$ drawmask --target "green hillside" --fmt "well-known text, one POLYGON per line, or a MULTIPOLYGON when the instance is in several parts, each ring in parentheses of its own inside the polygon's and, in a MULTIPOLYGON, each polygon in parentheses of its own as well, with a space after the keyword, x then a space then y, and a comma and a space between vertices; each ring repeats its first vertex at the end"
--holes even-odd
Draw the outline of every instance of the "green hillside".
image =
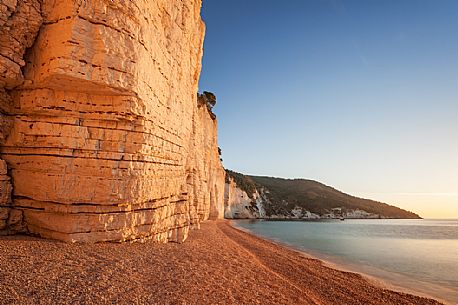
POLYGON ((358 209, 390 218, 410 218, 417 219, 421 217, 414 213, 384 203, 352 196, 325 185, 316 181, 303 179, 286 179, 269 177, 249 176, 233 172, 227 170, 228 176, 233 177, 239 187, 246 191, 248 194, 252 194, 255 188, 259 189, 263 188, 268 191, 266 194, 269 200, 263 203, 267 216, 274 215, 289 215, 292 209, 298 206, 308 211, 321 215, 327 213, 333 208, 341 207, 344 210, 354 210, 358 209))

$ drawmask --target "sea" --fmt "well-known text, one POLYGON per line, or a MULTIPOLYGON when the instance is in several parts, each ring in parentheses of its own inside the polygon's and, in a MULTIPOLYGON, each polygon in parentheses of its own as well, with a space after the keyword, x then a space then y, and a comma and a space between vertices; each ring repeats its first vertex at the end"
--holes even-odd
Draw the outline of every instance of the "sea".
POLYGON ((448 304, 458 304, 458 220, 435 220, 431 219, 411 220, 364 219, 354 220, 344 220, 292 221, 244 220, 233 221, 235 225, 254 234, 296 249, 323 260, 335 268, 362 273, 374 281, 381 283, 389 288, 435 298, 448 304))

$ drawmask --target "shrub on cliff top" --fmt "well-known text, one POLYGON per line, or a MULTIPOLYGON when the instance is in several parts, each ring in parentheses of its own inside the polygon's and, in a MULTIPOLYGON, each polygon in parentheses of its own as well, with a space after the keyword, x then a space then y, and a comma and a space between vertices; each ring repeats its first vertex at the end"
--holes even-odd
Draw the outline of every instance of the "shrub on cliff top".
POLYGON ((205 91, 201 94, 199 93, 197 94, 198 100, 198 105, 205 105, 212 119, 214 120, 216 119, 216 115, 212 112, 212 108, 216 105, 216 95, 211 92, 205 91))
POLYGON ((212 108, 216 105, 216 97, 214 93, 206 91, 204 91, 203 94, 206 98, 207 102, 207 105, 212 108))

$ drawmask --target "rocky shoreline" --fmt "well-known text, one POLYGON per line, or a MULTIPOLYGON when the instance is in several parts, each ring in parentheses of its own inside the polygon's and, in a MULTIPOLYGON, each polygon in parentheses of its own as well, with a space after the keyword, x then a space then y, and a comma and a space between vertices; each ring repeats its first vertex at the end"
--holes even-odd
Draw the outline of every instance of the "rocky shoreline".
POLYGON ((441 304, 435 300, 390 290, 375 285, 359 274, 341 271, 328 267, 320 260, 309 258, 296 251, 280 246, 234 228, 226 221, 207 221, 202 224, 201 230, 196 230, 184 244, 157 244, 150 241, 143 243, 126 243, 70 244, 24 236, 8 236, 0 238, 0 304, 47 304, 52 303, 105 304, 109 303, 164 304, 441 304))

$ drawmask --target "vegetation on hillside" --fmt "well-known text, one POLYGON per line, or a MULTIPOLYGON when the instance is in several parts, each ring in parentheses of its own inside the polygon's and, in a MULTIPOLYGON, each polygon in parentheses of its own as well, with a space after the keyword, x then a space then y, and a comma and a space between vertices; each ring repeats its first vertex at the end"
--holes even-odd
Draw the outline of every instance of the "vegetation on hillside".
POLYGON ((257 186, 254 180, 248 176, 229 170, 226 169, 226 180, 227 184, 229 182, 229 178, 232 178, 239 188, 246 192, 248 196, 252 199, 253 199, 253 194, 256 192, 257 186))
POLYGON ((370 213, 378 214, 385 217, 394 218, 421 218, 416 214, 384 203, 352 196, 325 185, 316 181, 303 179, 286 179, 269 177, 249 176, 231 171, 227 171, 229 176, 233 177, 239 187, 245 190, 249 190, 248 194, 253 193, 253 189, 258 189, 263 188, 267 190, 267 195, 270 201, 263 203, 267 216, 274 215, 290 215, 291 211, 297 206, 305 210, 321 215, 328 213, 334 208, 341 207, 343 211, 360 209, 370 213))

